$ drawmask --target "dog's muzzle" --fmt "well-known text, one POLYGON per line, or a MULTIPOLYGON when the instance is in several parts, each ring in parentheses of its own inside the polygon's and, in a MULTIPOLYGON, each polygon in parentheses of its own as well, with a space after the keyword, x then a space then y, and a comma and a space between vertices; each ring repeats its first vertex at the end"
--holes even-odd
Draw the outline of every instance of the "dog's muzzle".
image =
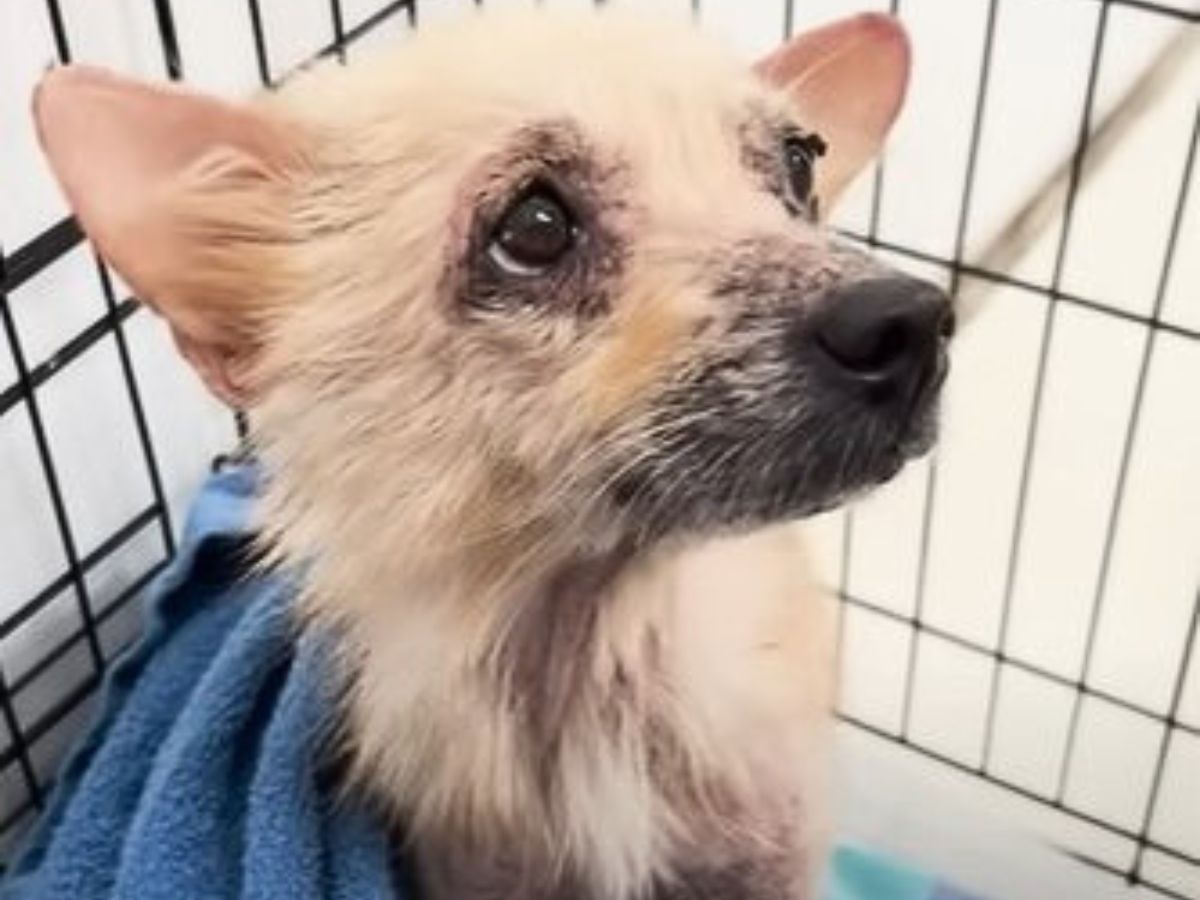
POLYGON ((908 461, 930 449, 936 435, 937 398, 947 373, 947 344, 955 325, 949 297, 933 284, 872 265, 864 276, 840 279, 799 304, 789 294, 765 313, 750 317, 731 332, 730 349, 697 376, 679 385, 661 404, 651 430, 653 442, 611 482, 614 502, 649 533, 723 526, 747 526, 815 514, 893 477, 908 461))
POLYGON ((912 418, 927 399, 939 389, 947 371, 946 343, 954 329, 954 313, 945 292, 928 282, 898 274, 840 284, 821 298, 815 310, 801 323, 793 345, 815 377, 816 389, 844 394, 847 402, 867 404, 900 423, 912 418))

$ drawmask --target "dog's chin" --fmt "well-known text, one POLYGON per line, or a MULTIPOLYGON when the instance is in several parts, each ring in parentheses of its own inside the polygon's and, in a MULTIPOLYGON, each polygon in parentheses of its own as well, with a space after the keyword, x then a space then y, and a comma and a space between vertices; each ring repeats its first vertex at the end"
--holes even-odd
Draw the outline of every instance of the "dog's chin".
POLYGON ((700 447, 691 460, 686 454, 667 470, 629 471, 615 483, 611 500, 631 530, 644 540, 671 535, 695 535, 737 533, 826 513, 866 495, 896 478, 908 463, 927 454, 936 443, 938 416, 937 390, 933 390, 899 422, 865 419, 853 424, 817 430, 826 435, 826 443, 817 447, 800 437, 793 441, 772 440, 772 435, 747 435, 745 447, 773 446, 773 452, 724 455, 737 461, 724 467, 713 462, 722 456, 700 447))
POLYGON ((943 347, 934 366, 914 396, 907 410, 901 414, 873 411, 860 416, 856 424, 847 425, 843 430, 833 429, 831 440, 818 451, 825 457, 815 463, 799 452, 793 465, 791 482, 767 493, 783 499, 774 506, 768 499, 760 517, 747 517, 748 524, 769 524, 779 521, 808 518, 828 512, 867 495, 896 478, 908 463, 928 454, 937 443, 941 393, 948 371, 948 358, 943 347), (822 474, 814 478, 814 470, 822 474))
MULTIPOLYGON (((936 444, 938 427, 936 399, 931 399, 912 414, 894 434, 863 442, 853 456, 854 464, 835 468, 830 478, 814 483, 811 477, 811 466, 799 461, 795 467, 792 481, 769 493, 778 499, 772 504, 769 495, 756 511, 748 508, 744 521, 731 523, 753 526, 809 518, 829 512, 868 495, 895 479, 909 463, 928 454, 936 444)), ((840 463, 840 456, 830 464, 840 463)))
POLYGON ((924 414, 901 439, 885 444, 878 453, 871 456, 872 464, 856 472, 849 472, 847 483, 834 490, 827 496, 820 497, 806 504, 801 497, 794 515, 782 517, 802 519, 830 512, 853 501, 864 497, 895 479, 909 463, 926 456, 937 443, 937 420, 933 412, 924 414))

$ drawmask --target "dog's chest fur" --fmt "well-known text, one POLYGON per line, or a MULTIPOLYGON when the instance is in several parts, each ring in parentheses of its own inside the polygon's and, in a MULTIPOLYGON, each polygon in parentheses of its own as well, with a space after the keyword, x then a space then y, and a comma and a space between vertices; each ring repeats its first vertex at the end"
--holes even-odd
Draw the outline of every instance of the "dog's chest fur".
POLYGON ((576 570, 503 618, 485 601, 468 604, 426 586, 400 603, 382 604, 360 618, 352 633, 359 653, 349 711, 357 770, 416 838, 415 847, 426 888, 434 900, 621 900, 643 896, 663 900, 795 900, 806 896, 810 860, 821 858, 820 768, 831 671, 828 610, 808 584, 794 530, 783 526, 743 537, 660 551, 610 577, 604 565, 576 570))

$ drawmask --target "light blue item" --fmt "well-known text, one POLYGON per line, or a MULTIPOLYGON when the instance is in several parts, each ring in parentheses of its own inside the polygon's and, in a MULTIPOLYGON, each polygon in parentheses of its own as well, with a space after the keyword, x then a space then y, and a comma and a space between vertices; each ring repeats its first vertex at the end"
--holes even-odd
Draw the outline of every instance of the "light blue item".
MULTIPOLYGON (((327 765, 332 690, 325 639, 312 632, 296 635, 287 610, 295 589, 283 576, 247 576, 245 529, 256 486, 256 469, 243 466, 212 475, 193 508, 178 556, 150 593, 145 637, 110 672, 97 722, 68 760, 48 808, 0 887, 2 900, 415 900, 391 851, 395 841, 366 810, 337 795, 327 765)), ((925 876, 863 848, 845 846, 835 856, 825 900, 968 900, 925 876)))
POLYGON ((897 860, 864 847, 846 844, 836 848, 830 866, 830 872, 824 900, 983 900, 956 890, 950 886, 897 860))

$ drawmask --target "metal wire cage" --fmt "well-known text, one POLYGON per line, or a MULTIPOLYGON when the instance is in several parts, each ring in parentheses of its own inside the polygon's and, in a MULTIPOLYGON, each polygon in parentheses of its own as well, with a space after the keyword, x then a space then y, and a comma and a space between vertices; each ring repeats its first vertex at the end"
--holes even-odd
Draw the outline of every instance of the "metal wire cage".
MULTIPOLYGON (((847 235, 948 285, 982 334, 1003 334, 966 355, 967 375, 951 399, 946 445, 882 499, 813 524, 841 598, 846 723, 1026 807, 1063 849, 1157 896, 1200 898, 1200 423, 1188 386, 1200 378, 1200 222, 1194 175, 1197 152, 1196 4, 1131 0, 892 0, 890 6, 933 46, 931 22, 952 30, 952 85, 916 81, 917 111, 907 133, 862 183, 837 222, 847 235), (1049 40, 1051 63, 1072 72, 1070 90, 1041 82, 1013 89, 1024 63, 1024 38, 1049 40), (1020 184, 1003 175, 1038 138, 1031 130, 1057 133, 1020 184), (912 168, 932 144, 953 146, 952 162, 921 178, 912 168), (1155 142, 1154 165, 1112 162, 1149 132, 1155 142), (1104 257, 1122 259, 1143 281, 1105 274, 1104 257), (1000 463, 980 444, 1004 444, 1000 463)), ((138 632, 137 598, 174 553, 174 524, 208 457, 236 440, 231 418, 203 403, 126 291, 90 251, 58 200, 37 216, 0 220, 0 815, 0 857, 43 807, 65 745, 78 734, 107 666, 138 632), (96 438, 116 428, 126 434, 115 450, 96 438), (101 392, 111 404, 100 414, 89 410, 101 392)), ((128 1, 135 43, 158 54, 137 59, 144 73, 193 80, 192 46, 219 47, 229 65, 268 86, 308 58, 351 56, 386 32, 402 31, 459 0, 311 1, 299 36, 283 4, 262 0, 198 7, 164 0, 128 1)), ((0 15, 0 53, 43 42, 25 55, 34 63, 89 58, 100 13, 72 0, 22 0, 0 15)), ((765 46, 830 13, 863 7, 853 2, 764 2, 748 35, 745 9, 715 0, 686 0, 681 10, 765 46)), ((0 126, 26 109, 28 79, 0 86, 0 126)), ((0 188, 17 191, 33 156, 1 156, 0 188)))

